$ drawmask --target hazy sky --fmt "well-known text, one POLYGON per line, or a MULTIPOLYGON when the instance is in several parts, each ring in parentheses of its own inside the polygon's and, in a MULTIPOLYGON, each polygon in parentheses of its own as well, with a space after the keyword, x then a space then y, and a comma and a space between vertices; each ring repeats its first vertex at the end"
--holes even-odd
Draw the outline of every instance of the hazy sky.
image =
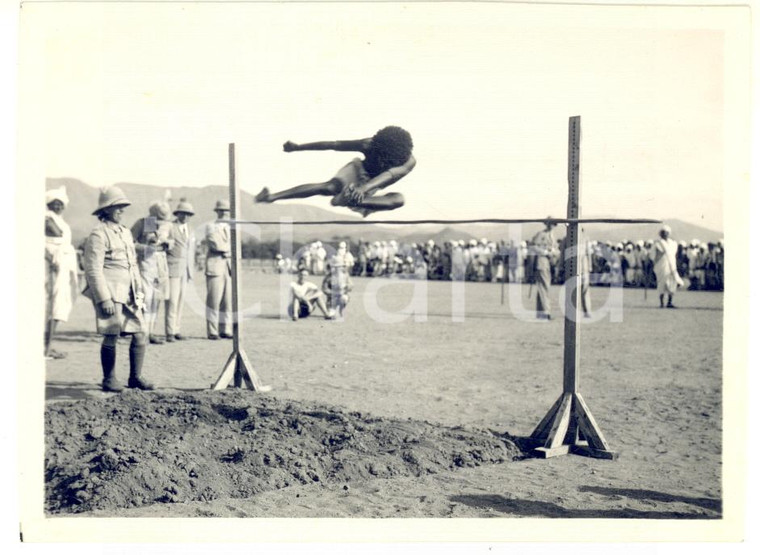
MULTIPOLYGON (((662 7, 647 13, 619 7, 594 12, 578 7, 519 6, 500 4, 299 4, 25 5, 21 25, 34 66, 26 75, 44 85, 29 92, 44 123, 44 162, 46 177, 75 177, 95 186, 122 181, 168 186, 201 186, 227 183, 227 143, 237 143, 240 186, 255 194, 264 184, 275 190, 306 182, 325 180, 353 156, 349 153, 315 152, 282 153, 282 142, 366 137, 387 124, 402 125, 413 134, 418 168, 389 190, 403 192, 408 204, 392 214, 399 218, 541 217, 566 211, 568 117, 582 115, 583 213, 627 217, 676 217, 718 229, 722 226, 722 195, 732 173, 726 170, 727 110, 745 109, 737 103, 724 19, 695 14, 693 20, 662 7)), ((310 201, 329 208, 327 197, 310 201)))

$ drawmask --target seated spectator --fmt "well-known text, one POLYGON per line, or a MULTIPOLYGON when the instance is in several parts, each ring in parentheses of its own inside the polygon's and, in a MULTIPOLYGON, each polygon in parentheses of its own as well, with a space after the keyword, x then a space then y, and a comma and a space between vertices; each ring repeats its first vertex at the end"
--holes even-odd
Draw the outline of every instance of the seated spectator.
POLYGON ((318 307, 328 321, 335 318, 334 312, 329 310, 326 305, 324 295, 315 284, 305 280, 305 277, 309 274, 307 270, 301 269, 298 273, 297 281, 291 282, 290 286, 291 296, 288 308, 288 313, 292 320, 296 321, 300 318, 305 318, 312 314, 315 307, 318 307))

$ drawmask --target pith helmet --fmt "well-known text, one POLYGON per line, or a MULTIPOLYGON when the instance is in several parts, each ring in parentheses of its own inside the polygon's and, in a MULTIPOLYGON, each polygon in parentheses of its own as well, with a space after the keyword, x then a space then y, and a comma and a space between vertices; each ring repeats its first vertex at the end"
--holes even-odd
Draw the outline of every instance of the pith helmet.
POLYGON ((104 187, 100 190, 98 207, 93 211, 93 215, 97 215, 104 209, 115 206, 129 206, 131 203, 120 188, 116 186, 104 187))
POLYGON ((223 199, 221 199, 216 202, 215 206, 214 211, 219 211, 223 210, 226 211, 230 211, 230 206, 228 201, 223 199))
POLYGON ((168 220, 170 215, 170 207, 168 203, 162 200, 158 200, 153 202, 149 207, 149 215, 154 217, 160 220, 168 220))
POLYGON ((186 199, 182 198, 178 204, 177 208, 174 210, 173 214, 184 213, 191 215, 195 214, 194 210, 192 206, 186 199))

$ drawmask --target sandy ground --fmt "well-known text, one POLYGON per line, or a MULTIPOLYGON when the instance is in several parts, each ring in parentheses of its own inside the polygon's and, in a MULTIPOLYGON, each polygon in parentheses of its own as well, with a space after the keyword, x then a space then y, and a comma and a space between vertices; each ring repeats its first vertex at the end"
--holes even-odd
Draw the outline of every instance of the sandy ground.
MULTIPOLYGON (((206 286, 200 273, 184 312, 182 331, 189 340, 148 348, 144 373, 159 387, 156 393, 105 394, 99 390, 99 337, 94 334, 94 314, 88 300, 80 297, 55 346, 69 357, 47 363, 46 509, 53 515, 76 513, 83 516, 362 517, 511 517, 707 519, 721 518, 721 395, 722 293, 678 292, 678 310, 660 310, 651 290, 647 302, 641 290, 623 290, 622 322, 602 321, 583 324, 580 389, 612 449, 620 454, 616 462, 569 455, 546 460, 527 457, 514 447, 530 433, 562 392, 563 323, 558 310, 559 288, 552 288, 555 319, 549 322, 521 321, 501 299, 499 284, 466 283, 464 322, 452 317, 452 284, 359 279, 344 322, 327 322, 317 316, 295 322, 280 318, 280 276, 246 271, 242 305, 259 315, 245 319, 242 344, 262 381, 274 389, 265 395, 244 391, 209 392, 231 350, 231 341, 207 341, 201 308, 206 286), (288 410, 324 449, 315 455, 326 458, 319 480, 264 480, 259 488, 222 488, 223 480, 200 475, 218 494, 204 499, 188 484, 190 467, 215 468, 211 462, 255 475, 262 455, 273 443, 300 448, 303 437, 285 433, 289 420, 273 435, 254 441, 244 427, 260 427, 273 412, 260 411, 268 403, 278 411, 288 410), (104 473, 91 459, 109 450, 123 457, 127 447, 149 453, 147 438, 184 454, 186 464, 158 477, 182 486, 149 493, 156 483, 146 483, 119 502, 104 502, 114 492, 81 484, 84 465, 104 473), (307 419, 314 411, 340 415, 341 426, 363 432, 369 421, 383 434, 402 426, 413 441, 435 437, 412 465, 394 442, 367 445, 356 432, 345 444, 344 455, 356 464, 355 472, 335 472, 335 454, 322 440, 336 429, 307 419), (188 413, 158 414, 175 399, 244 411, 245 418, 202 419, 204 428, 179 420, 188 413), (128 407, 156 423, 165 435, 130 424, 128 407), (409 315, 414 286, 427 305, 422 322, 409 315), (88 491, 75 502, 60 501, 62 481, 88 491), (471 445, 494 441, 487 448, 504 456, 478 457, 471 445), (397 471, 366 472, 379 463, 397 471), (364 294, 377 288, 377 306, 364 294), (389 323, 370 316, 384 310, 389 323), (463 453, 470 457, 465 465, 454 462, 463 453)), ((157 461, 149 457, 122 466, 143 477, 156 474, 157 461)), ((506 297, 530 305, 527 286, 508 286, 506 297)), ((120 379, 127 379, 127 343, 122 339, 117 364, 120 379)), ((593 288, 593 306, 604 306, 610 290, 593 288)), ((118 465, 110 465, 109 481, 118 479, 118 465)), ((282 461, 281 469, 291 470, 292 461, 282 461)))

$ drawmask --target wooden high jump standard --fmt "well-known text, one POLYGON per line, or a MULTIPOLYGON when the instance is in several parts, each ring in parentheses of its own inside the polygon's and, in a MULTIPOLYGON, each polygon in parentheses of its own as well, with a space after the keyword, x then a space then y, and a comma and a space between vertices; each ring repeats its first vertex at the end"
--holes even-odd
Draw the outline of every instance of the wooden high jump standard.
MULTIPOLYGON (((536 455, 546 458, 570 453, 598 458, 617 459, 617 453, 611 451, 603 435, 579 391, 579 370, 580 336, 579 323, 581 316, 581 308, 579 300, 579 290, 581 286, 580 257, 579 245, 583 245, 580 239, 581 230, 579 222, 568 222, 566 245, 565 260, 565 300, 563 393, 535 429, 530 437, 538 446, 534 451, 536 455)), ((576 220, 580 218, 580 143, 581 136, 580 115, 569 118, 568 183, 569 188, 567 212, 567 219, 576 220)))
POLYGON ((239 273, 241 254, 241 245, 237 228, 239 188, 236 179, 235 148, 234 143, 229 145, 229 188, 231 255, 232 305, 233 351, 228 359, 220 376, 212 386, 213 391, 226 388, 234 377, 234 387, 241 387, 244 382, 248 389, 261 392, 271 391, 271 387, 262 384, 240 343, 242 332, 243 317, 239 309, 240 290, 239 273))

